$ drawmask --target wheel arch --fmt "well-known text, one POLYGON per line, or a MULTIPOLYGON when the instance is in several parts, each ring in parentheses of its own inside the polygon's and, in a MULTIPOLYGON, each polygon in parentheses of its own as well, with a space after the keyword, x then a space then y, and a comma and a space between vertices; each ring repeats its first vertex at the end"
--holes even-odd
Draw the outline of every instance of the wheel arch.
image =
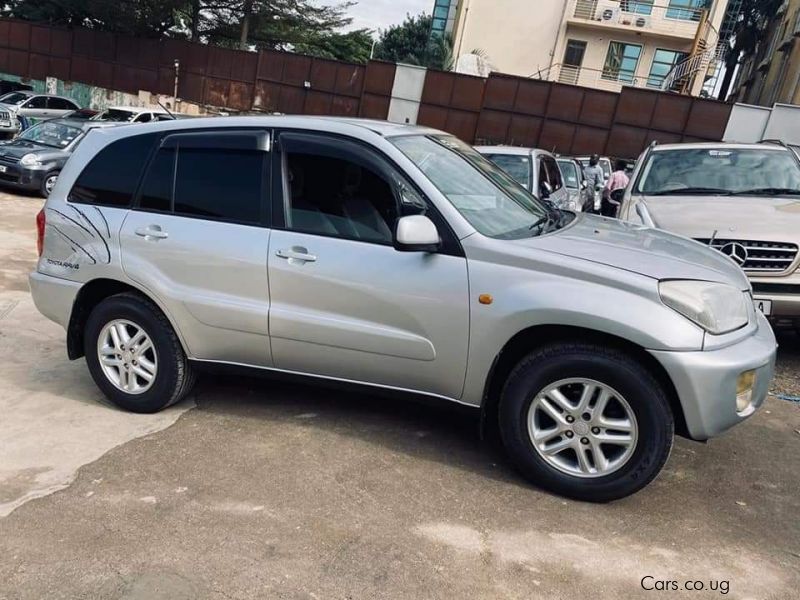
POLYGON ((625 353, 642 364, 656 379, 662 386, 668 398, 675 420, 676 433, 688 438, 688 430, 677 390, 667 372, 657 359, 640 346, 623 338, 600 331, 575 326, 559 325, 536 325, 518 332, 507 342, 496 356, 486 379, 481 407, 481 435, 485 436, 491 431, 496 431, 497 423, 497 411, 503 384, 516 364, 526 355, 538 348, 558 342, 576 341, 600 344, 612 347, 625 353))
POLYGON ((88 318, 94 308, 104 300, 112 296, 128 292, 137 294, 153 302, 166 317, 176 334, 186 355, 189 356, 188 350, 180 331, 176 326, 168 311, 153 295, 131 283, 109 278, 98 278, 85 283, 79 291, 74 301, 67 330, 67 351, 69 360, 75 360, 84 356, 84 329, 88 318))

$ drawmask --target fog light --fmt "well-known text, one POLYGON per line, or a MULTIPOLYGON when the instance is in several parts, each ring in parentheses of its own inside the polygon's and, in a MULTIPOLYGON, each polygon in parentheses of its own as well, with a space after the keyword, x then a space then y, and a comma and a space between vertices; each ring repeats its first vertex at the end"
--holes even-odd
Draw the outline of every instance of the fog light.
POLYGON ((756 371, 754 370, 741 373, 737 380, 736 401, 736 408, 738 413, 743 413, 750 408, 756 379, 756 371))

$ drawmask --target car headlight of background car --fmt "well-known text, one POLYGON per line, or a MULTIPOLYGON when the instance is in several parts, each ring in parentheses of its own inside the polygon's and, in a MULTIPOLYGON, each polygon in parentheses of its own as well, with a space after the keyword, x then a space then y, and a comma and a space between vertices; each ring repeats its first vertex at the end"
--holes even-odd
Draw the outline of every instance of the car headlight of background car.
POLYGON ((747 294, 730 285, 705 281, 685 280, 660 281, 659 292, 663 303, 684 316, 710 333, 718 335, 739 329, 747 324, 748 318, 747 294))
POLYGON ((21 158, 20 163, 23 166, 27 167, 40 166, 41 164, 36 154, 26 154, 21 158))

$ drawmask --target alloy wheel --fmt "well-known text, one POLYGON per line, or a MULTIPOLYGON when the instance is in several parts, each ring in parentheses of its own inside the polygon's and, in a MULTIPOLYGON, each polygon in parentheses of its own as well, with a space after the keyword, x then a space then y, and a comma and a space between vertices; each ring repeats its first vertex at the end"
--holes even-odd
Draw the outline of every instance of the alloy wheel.
POLYGON ((528 413, 528 431, 531 443, 538 454, 547 464, 566 474, 583 478, 595 478, 608 475, 622 468, 632 456, 637 444, 638 428, 635 414, 623 396, 610 387, 600 382, 584 378, 572 378, 555 382, 540 392, 532 401, 528 413))
POLYGON ((142 327, 129 320, 118 319, 105 324, 98 337, 97 348, 99 364, 106 378, 118 389, 129 394, 141 394, 150 389, 156 378, 158 367, 158 360, 153 342, 142 327))

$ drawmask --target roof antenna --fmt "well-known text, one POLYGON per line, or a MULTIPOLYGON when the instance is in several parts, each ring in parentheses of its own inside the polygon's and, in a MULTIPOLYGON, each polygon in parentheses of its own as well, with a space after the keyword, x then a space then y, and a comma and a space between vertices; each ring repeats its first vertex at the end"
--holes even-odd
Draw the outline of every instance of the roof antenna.
POLYGON ((160 100, 157 100, 157 104, 164 110, 165 110, 170 117, 174 120, 176 120, 176 118, 174 114, 163 104, 162 104, 160 100))
POLYGON ((709 247, 713 247, 713 245, 715 241, 718 234, 718 230, 714 230, 714 231, 711 238, 708 243, 709 247))

